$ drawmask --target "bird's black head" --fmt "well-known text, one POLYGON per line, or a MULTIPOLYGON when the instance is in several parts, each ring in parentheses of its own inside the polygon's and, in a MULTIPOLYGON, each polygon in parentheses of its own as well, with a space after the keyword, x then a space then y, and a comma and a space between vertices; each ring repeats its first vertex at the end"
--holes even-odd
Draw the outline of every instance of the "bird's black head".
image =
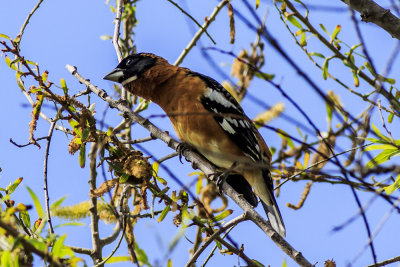
POLYGON ((137 79, 147 70, 156 64, 157 60, 157 56, 151 54, 143 53, 136 54, 130 55, 122 60, 115 69, 106 75, 103 79, 109 80, 120 83, 124 85, 137 79))

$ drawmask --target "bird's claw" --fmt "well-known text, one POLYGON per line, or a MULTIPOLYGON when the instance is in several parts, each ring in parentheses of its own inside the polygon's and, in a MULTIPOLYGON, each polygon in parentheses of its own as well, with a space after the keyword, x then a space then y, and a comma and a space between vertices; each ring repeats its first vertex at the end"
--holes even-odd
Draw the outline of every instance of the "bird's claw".
POLYGON ((179 160, 183 165, 182 158, 183 154, 185 150, 191 150, 191 146, 187 143, 185 142, 181 142, 177 147, 177 151, 179 159, 179 160))

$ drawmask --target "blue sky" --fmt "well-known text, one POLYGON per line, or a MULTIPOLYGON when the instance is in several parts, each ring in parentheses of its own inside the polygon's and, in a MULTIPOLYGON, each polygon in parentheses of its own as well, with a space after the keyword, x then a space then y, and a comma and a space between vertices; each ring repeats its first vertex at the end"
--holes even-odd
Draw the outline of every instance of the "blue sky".
MULTIPOLYGON (((65 68, 66 63, 77 66, 80 73, 94 84, 111 92, 113 83, 101 79, 117 64, 117 58, 111 41, 102 41, 99 36, 106 34, 113 35, 113 16, 108 5, 100 1, 44 1, 26 29, 20 52, 28 59, 39 63, 42 70, 49 70, 49 80, 57 82, 64 77, 72 93, 85 89, 65 68)), ((341 231, 333 233, 332 229, 357 213, 357 207, 349 188, 343 185, 315 184, 303 208, 297 211, 287 208, 285 203, 298 203, 305 182, 288 182, 282 189, 278 201, 287 229, 287 240, 309 260, 321 266, 326 259, 334 259, 340 267, 351 261, 368 240, 365 229, 360 217, 341 231)), ((40 151, 32 145, 22 149, 16 147, 9 142, 10 137, 18 143, 26 143, 29 137, 28 128, 31 110, 26 99, 17 86, 14 72, 3 63, 0 67, 2 86, 0 90, 0 149, 0 166, 3 170, 0 174, 0 187, 4 187, 17 178, 24 177, 23 184, 32 188, 41 198, 44 204, 43 173, 44 142, 40 151)), ((141 52, 150 52, 164 57, 172 63, 190 41, 197 27, 176 8, 165 0, 140 1, 137 6, 137 16, 139 23, 135 30, 137 50, 141 52)), ((49 183, 51 202, 67 194, 65 204, 71 205, 88 199, 88 168, 79 168, 78 155, 71 156, 67 151, 69 140, 62 132, 55 132, 50 150, 49 183)), ((264 72, 276 74, 275 79, 290 97, 296 100, 323 132, 327 130, 325 103, 268 44, 265 50, 265 62, 264 72)), ((174 266, 182 266, 188 261, 188 250, 192 245, 183 237, 169 256, 168 247, 179 230, 171 224, 172 216, 168 216, 161 224, 147 218, 142 220, 134 227, 138 245, 147 251, 151 263, 165 267, 165 258, 172 258, 174 266)), ((366 108, 366 104, 348 93, 331 80, 323 80, 322 75, 295 44, 279 18, 274 6, 268 1, 262 1, 258 13, 262 16, 268 8, 267 27, 292 59, 304 69, 323 91, 334 90, 340 97, 346 109, 356 116, 366 108)), ((290 266, 297 266, 292 260, 281 252, 267 236, 252 223, 246 221, 234 229, 230 235, 237 243, 243 243, 247 255, 267 265, 279 267, 285 258, 290 266)), ((241 49, 249 47, 248 40, 254 41, 256 35, 236 19, 236 44, 229 45, 229 22, 226 8, 218 16, 216 22, 209 28, 209 32, 216 41, 217 48, 238 53, 241 49)), ((383 70, 395 43, 389 34, 369 23, 362 28, 366 42, 378 70, 383 70)), ((32 1, 5 1, 2 6, 3 14, 0 18, 0 32, 14 38, 27 15, 36 3, 32 1)), ((311 10, 310 21, 317 25, 322 22, 331 32, 337 24, 342 24, 339 38, 352 46, 358 42, 348 12, 331 13, 311 10)), ((399 216, 393 213, 374 241, 379 261, 398 255, 399 226, 399 216)), ((311 128, 294 107, 275 89, 265 82, 255 79, 252 83, 249 92, 269 105, 279 102, 285 102, 285 113, 311 128)), ((66 244, 91 247, 89 220, 84 227, 68 227, 57 229, 57 233, 68 233, 66 244)), ((211 68, 196 47, 181 65, 215 78, 221 82, 223 78, 211 68)), ((210 15, 217 1, 188 1, 183 5, 200 22, 210 15)), ((366 213, 373 230, 391 207, 379 198, 372 202, 366 213)), ((194 183, 188 175, 192 170, 187 163, 181 165, 176 158, 167 162, 168 166, 176 172, 183 183, 189 185, 194 183)), ((217 254, 210 262, 209 266, 237 266, 237 257, 217 254)), ((172 152, 165 144, 158 140, 144 146, 159 158, 172 152)), ((232 58, 211 50, 210 54, 226 73, 230 73, 232 58)), ((350 72, 340 67, 341 62, 332 62, 329 70, 351 85, 352 77, 350 72)), ((262 135, 271 147, 280 148, 281 139, 275 132, 261 128, 262 135)), ((297 136, 296 125, 283 119, 273 121, 270 125, 297 136)), ((264 109, 246 98, 242 103, 249 117, 253 118, 264 109)), ((15 200, 25 203, 32 203, 25 188, 21 187, 15 193, 15 200)), ((312 37, 308 43, 308 50, 331 54, 312 37)), ((361 266, 373 263, 368 248, 353 266, 361 266)), ((108 110, 106 120, 109 125, 117 125, 120 119, 116 110, 108 110)), ((49 123, 40 120, 35 137, 48 135, 49 123)), ((161 128, 173 133, 170 123, 166 118, 156 118, 153 122, 161 128)), ((105 104, 92 96, 99 120, 105 104)), ((143 115, 164 114, 159 107, 152 105, 143 115)), ((148 132, 135 125, 134 130, 135 138, 148 136, 148 132)), ((390 127, 395 139, 400 128, 396 117, 390 127)), ((112 226, 101 224, 101 235, 105 237, 112 232, 112 226)), ((398 79, 400 65, 396 61, 390 76, 398 79)), ((372 194, 358 193, 363 205, 371 199, 372 194)), ((343 150, 351 148, 348 141, 341 139, 339 145, 343 150)), ((205 47, 213 46, 208 38, 204 35, 200 40, 205 47)), ((382 129, 377 111, 373 112, 373 121, 382 129)), ((358 90, 366 92, 372 89, 362 82, 358 90)), ((116 255, 128 255, 123 244, 116 255)), ((232 1, 233 6, 245 12, 239 1, 232 1)), ((194 239, 194 231, 190 228, 185 235, 190 239, 194 239)), ((178 185, 170 178, 168 185, 177 190, 178 185)), ((229 206, 236 210, 232 217, 241 213, 231 201, 229 206)), ((105 249, 104 255, 108 255, 113 248, 113 244, 105 249)), ((339 1, 332 1, 331 5, 346 7, 339 1)), ((198 262, 202 263, 209 252, 209 248, 198 262)), ((53 114, 51 108, 45 108, 44 113, 53 114)), ((311 140, 316 140, 315 136, 309 134, 311 140)), ((307 2, 319 4, 317 0, 307 2)), ((168 178, 162 171, 161 176, 168 178)))

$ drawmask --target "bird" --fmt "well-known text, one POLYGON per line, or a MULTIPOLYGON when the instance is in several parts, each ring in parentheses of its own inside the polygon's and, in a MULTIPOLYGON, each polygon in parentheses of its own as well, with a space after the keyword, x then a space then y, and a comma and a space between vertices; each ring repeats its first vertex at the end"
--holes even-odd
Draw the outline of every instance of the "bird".
POLYGON ((220 169, 226 170, 226 181, 254 207, 259 203, 251 188, 259 198, 273 228, 280 236, 285 237, 286 231, 282 217, 273 193, 273 184, 270 171, 271 153, 266 143, 252 121, 248 117, 238 102, 222 85, 212 78, 183 67, 171 65, 166 59, 151 53, 136 53, 126 57, 108 74, 103 79, 119 83, 133 94, 155 103, 161 107, 169 118, 181 142, 191 147, 220 169))

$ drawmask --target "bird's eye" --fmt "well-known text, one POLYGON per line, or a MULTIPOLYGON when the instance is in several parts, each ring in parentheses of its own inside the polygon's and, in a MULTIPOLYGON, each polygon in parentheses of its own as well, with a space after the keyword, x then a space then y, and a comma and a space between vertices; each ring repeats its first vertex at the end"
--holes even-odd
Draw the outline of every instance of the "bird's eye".
POLYGON ((132 62, 132 60, 131 59, 127 59, 126 64, 126 66, 129 66, 132 62))

